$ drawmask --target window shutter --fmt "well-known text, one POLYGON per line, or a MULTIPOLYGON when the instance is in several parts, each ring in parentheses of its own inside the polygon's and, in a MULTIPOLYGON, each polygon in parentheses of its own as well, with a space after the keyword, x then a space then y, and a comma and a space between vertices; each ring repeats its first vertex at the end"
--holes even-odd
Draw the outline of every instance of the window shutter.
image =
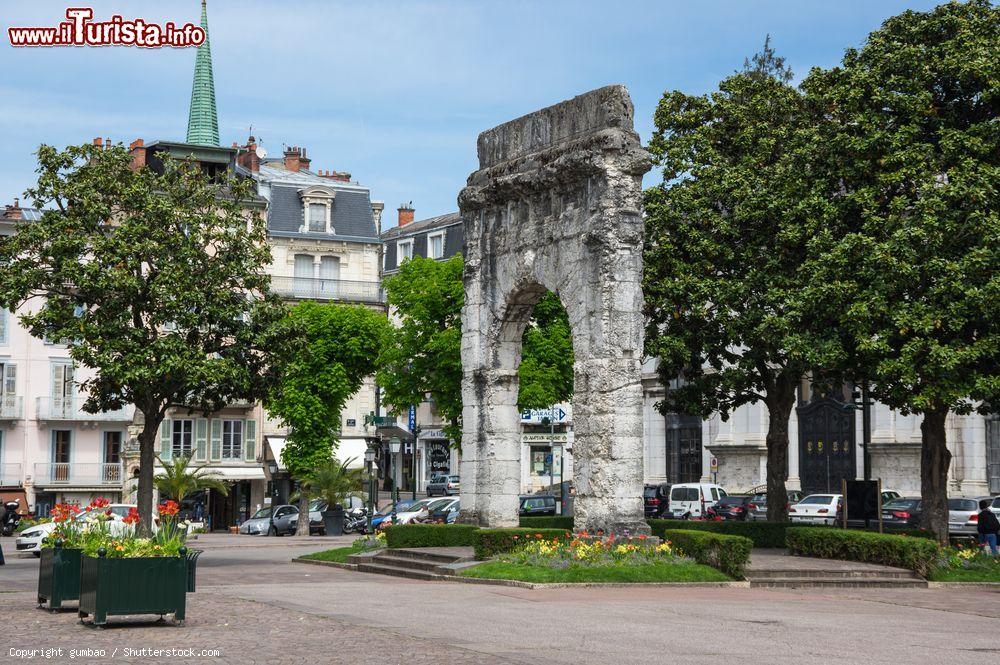
POLYGON ((171 460, 172 444, 172 420, 166 419, 161 423, 160 430, 160 457, 165 462, 171 460))
POLYGON ((250 462, 256 461, 256 420, 245 420, 244 433, 244 457, 245 461, 250 462))
POLYGON ((9 316, 9 311, 5 309, 0 309, 0 345, 8 345, 8 340, 9 316))
POLYGON ((197 461, 206 461, 207 457, 208 420, 204 418, 200 418, 196 420, 195 445, 195 452, 194 459, 197 461))
POLYGON ((222 421, 218 419, 211 419, 210 424, 210 459, 214 461, 221 460, 222 428, 222 421))
POLYGON ((3 367, 3 393, 12 397, 16 394, 16 365, 12 364, 5 364, 3 367))

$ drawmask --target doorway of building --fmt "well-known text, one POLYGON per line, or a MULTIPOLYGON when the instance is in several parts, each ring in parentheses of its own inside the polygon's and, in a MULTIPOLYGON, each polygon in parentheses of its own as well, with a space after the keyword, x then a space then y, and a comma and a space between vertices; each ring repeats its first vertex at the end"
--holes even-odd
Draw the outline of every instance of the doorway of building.
POLYGON ((799 436, 799 473, 802 491, 807 494, 814 493, 840 493, 843 479, 852 480, 856 478, 856 457, 855 410, 846 410, 842 402, 830 397, 823 397, 797 408, 799 436))
POLYGON ((212 531, 225 531, 233 526, 237 526, 249 517, 250 481, 246 480, 229 482, 229 495, 224 495, 212 488, 209 492, 209 505, 210 527, 212 531))

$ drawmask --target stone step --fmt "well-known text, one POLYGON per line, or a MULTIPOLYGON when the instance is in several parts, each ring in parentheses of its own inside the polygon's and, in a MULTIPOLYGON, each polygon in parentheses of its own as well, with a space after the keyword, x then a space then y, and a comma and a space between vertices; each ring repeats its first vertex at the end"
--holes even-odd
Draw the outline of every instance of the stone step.
POLYGON ((927 581, 920 579, 913 579, 890 577, 862 578, 821 577, 785 577, 787 578, 749 579, 751 588, 927 588, 927 581))
POLYGON ((454 563, 473 559, 471 555, 457 554, 439 550, 435 551, 420 549, 404 549, 383 550, 379 552, 379 556, 391 556, 399 558, 405 558, 442 564, 454 563))
POLYGON ((437 574, 425 571, 408 568, 402 568, 394 566, 372 563, 359 563, 357 566, 357 571, 362 572, 394 576, 420 580, 437 580, 442 577, 437 574))
POLYGON ((789 568, 787 569, 779 569, 747 570, 746 577, 750 581, 759 580, 795 578, 815 578, 844 579, 848 580, 882 578, 919 580, 920 579, 913 571, 887 569, 883 570, 851 570, 833 569, 829 570, 813 569, 801 569, 789 568))
POLYGON ((419 558, 403 556, 396 556, 389 554, 380 553, 379 555, 369 560, 369 562, 378 565, 414 570, 419 570, 437 573, 437 567, 441 565, 445 562, 424 560, 419 558))

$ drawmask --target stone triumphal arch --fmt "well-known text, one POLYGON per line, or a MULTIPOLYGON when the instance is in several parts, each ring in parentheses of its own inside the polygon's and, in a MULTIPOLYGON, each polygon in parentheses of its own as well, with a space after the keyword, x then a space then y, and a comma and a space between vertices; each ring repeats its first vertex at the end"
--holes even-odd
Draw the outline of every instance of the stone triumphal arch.
POLYGON ((643 430, 640 367, 643 343, 641 177, 652 165, 633 128, 633 106, 624 86, 606 86, 485 131, 478 138, 479 167, 458 198, 466 233, 462 354, 463 373, 462 520, 487 526, 517 526, 521 451, 517 396, 522 334, 535 304, 547 289, 557 294, 568 311, 574 342, 574 426, 575 526, 579 529, 643 532, 643 430))

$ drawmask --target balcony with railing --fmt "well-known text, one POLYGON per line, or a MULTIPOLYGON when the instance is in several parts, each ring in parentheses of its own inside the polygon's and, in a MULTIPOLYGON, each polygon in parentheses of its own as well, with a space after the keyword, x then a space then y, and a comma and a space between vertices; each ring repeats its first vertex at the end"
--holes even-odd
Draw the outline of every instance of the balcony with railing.
POLYGON ((23 397, 15 395, 5 394, 0 395, 0 420, 18 420, 22 418, 24 409, 23 402, 23 397))
POLYGON ((4 463, 0 465, 0 486, 14 486, 19 485, 23 482, 22 468, 22 464, 18 463, 4 463))
POLYGON ((124 476, 123 465, 119 463, 36 463, 34 467, 34 476, 33 481, 36 486, 55 486, 59 485, 88 486, 121 486, 124 476))
POLYGON ((117 410, 95 413, 88 413, 77 406, 84 401, 78 400, 46 396, 36 398, 36 416, 38 420, 49 421, 111 422, 132 422, 135 407, 128 406, 117 410))
POLYGON ((285 298, 304 300, 324 300, 378 303, 385 301, 378 281, 358 281, 334 279, 278 276, 271 276, 272 290, 277 294, 285 298))

